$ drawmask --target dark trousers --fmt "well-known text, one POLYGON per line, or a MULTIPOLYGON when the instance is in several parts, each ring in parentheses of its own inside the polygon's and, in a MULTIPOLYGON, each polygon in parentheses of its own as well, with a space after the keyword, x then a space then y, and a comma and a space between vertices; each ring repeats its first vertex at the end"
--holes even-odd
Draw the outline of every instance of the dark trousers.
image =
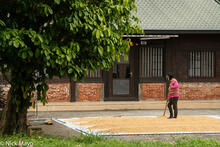
POLYGON ((177 105, 178 99, 178 97, 172 97, 174 98, 169 98, 168 106, 170 114, 170 117, 172 117, 176 118, 178 113, 177 105), (173 111, 174 109, 174 114, 173 116, 173 111), (172 108, 173 105, 173 109, 172 108))

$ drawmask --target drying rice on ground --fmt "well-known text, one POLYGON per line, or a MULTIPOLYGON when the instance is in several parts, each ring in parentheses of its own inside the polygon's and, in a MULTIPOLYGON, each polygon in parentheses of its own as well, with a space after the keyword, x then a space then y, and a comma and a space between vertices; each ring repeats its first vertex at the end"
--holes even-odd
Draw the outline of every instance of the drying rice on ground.
POLYGON ((212 117, 206 116, 180 116, 179 115, 177 119, 168 119, 165 117, 147 117, 139 116, 141 117, 133 116, 128 116, 124 117, 114 117, 92 118, 80 118, 78 119, 66 120, 66 122, 70 122, 79 126, 92 126, 87 129, 92 130, 102 130, 99 132, 106 133, 153 133, 180 132, 220 132, 220 119, 212 117))

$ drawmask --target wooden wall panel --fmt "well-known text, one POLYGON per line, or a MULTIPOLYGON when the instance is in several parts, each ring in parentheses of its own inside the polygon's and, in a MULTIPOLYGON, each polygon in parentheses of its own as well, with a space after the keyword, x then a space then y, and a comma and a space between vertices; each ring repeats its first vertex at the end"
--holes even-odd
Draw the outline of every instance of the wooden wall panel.
POLYGON ((166 50, 167 50, 166 69, 167 71, 171 71, 175 73, 177 77, 180 81, 220 81, 220 35, 192 35, 188 34, 190 35, 181 35, 177 38, 173 38, 169 40, 167 40, 166 45, 167 43, 166 50), (215 78, 207 79, 189 79, 187 75, 188 75, 187 71, 188 65, 187 52, 194 50, 207 50, 213 51, 216 53, 215 62, 215 78))

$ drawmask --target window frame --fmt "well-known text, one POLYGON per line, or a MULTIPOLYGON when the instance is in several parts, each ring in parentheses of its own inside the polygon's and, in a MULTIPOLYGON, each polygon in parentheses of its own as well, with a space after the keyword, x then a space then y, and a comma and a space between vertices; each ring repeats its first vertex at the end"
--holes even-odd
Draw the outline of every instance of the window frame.
MULTIPOLYGON (((217 78, 216 77, 216 50, 214 49, 210 49, 206 48, 208 49, 192 49, 188 50, 186 54, 187 56, 187 79, 192 80, 196 80, 203 81, 213 79, 217 78), (208 52, 212 52, 213 54, 213 66, 212 64, 213 68, 213 76, 208 77, 206 76, 201 76, 202 75, 201 71, 202 69, 201 65, 204 60, 202 61, 201 57, 200 58, 200 76, 193 76, 189 76, 190 64, 190 54, 191 52, 195 52, 200 53, 200 56, 202 51, 203 52, 205 53, 208 52)), ((204 66, 203 67, 204 69, 204 66)))
MULTIPOLYGON (((165 63, 166 58, 165 53, 166 55, 166 49, 164 45, 162 44, 149 44, 145 45, 141 45, 139 51, 138 50, 139 60, 138 58, 139 66, 139 82, 142 83, 151 83, 164 82, 165 80, 164 74, 166 69, 165 70, 165 65, 166 61, 165 63), (162 71, 162 76, 160 77, 156 77, 150 76, 152 77, 142 76, 141 73, 141 65, 142 67, 141 60, 141 49, 145 47, 148 48, 162 48, 162 69, 161 73, 162 71)), ((152 67, 151 71, 153 69, 152 67)), ((152 64, 152 61, 151 62, 152 64)))

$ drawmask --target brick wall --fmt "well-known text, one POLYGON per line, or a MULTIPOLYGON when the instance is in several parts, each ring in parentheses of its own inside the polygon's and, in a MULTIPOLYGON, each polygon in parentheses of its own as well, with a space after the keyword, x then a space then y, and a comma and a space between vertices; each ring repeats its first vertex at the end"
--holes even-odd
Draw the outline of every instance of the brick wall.
POLYGON ((200 99, 220 99, 220 82, 181 82, 180 84, 179 82, 180 92, 180 98, 183 99, 187 99, 185 100, 191 99, 195 100, 200 99))
POLYGON ((52 83, 48 84, 49 86, 49 90, 47 91, 48 101, 65 101, 69 102, 70 100, 70 84, 68 83, 52 83))
MULTIPOLYGON (((220 82, 179 82, 180 92, 180 99, 185 100, 203 100, 216 99, 220 99, 220 82)), ((163 83, 143 83, 139 84, 139 100, 148 100, 152 99, 157 100, 163 100, 165 95, 165 90, 164 88, 165 84, 163 83)))
POLYGON ((159 100, 164 100, 164 90, 165 90, 164 88, 165 84, 163 83, 143 83, 139 84, 139 100, 152 100, 150 99, 159 100))
MULTIPOLYGON (((180 90, 180 99, 187 100, 196 100, 201 99, 199 100, 208 99, 220 99, 220 82, 179 82, 180 90)), ((103 101, 104 99, 104 84, 102 83, 76 83, 75 90, 76 101, 103 101)), ((165 84, 163 83, 140 83, 139 86, 139 100, 164 100, 165 90, 165 84)), ((48 101, 70 101, 70 84, 68 83, 50 83, 49 85, 49 89, 47 93, 48 97, 48 101)), ((6 92, 5 95, 6 98, 7 94, 8 89, 9 91, 10 86, 11 85, 1 85, 6 92)))
POLYGON ((104 99, 104 84, 102 83, 76 83, 75 89, 76 95, 76 101, 103 101, 104 99))
MULTIPOLYGON (((55 83, 53 84, 48 84, 49 86, 49 90, 47 91, 48 101, 70 101, 70 88, 69 83, 55 83)), ((0 85, 2 87, 5 92, 5 98, 7 98, 7 95, 10 88, 10 85, 8 84, 6 85, 0 85)), ((30 101, 34 101, 35 100, 34 98, 30 101)))

